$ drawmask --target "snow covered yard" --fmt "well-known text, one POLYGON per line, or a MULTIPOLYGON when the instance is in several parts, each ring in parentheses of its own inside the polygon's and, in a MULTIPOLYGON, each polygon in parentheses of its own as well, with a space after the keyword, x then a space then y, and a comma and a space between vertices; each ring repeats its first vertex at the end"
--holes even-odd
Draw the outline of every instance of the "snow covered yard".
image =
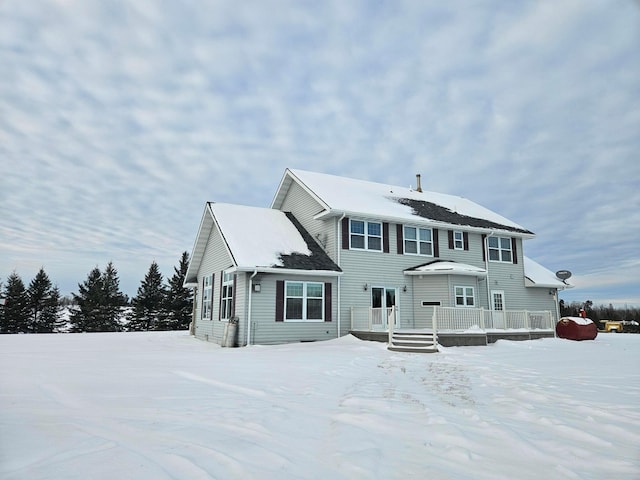
POLYGON ((600 334, 595 341, 577 342, 555 339, 520 342, 501 341, 489 347, 449 348, 432 355, 389 352, 384 344, 360 341, 350 337, 320 343, 226 349, 190 338, 185 332, 163 332, 0 336, 0 477, 4 479, 360 479, 427 478, 452 479, 640 479, 640 335, 600 334))

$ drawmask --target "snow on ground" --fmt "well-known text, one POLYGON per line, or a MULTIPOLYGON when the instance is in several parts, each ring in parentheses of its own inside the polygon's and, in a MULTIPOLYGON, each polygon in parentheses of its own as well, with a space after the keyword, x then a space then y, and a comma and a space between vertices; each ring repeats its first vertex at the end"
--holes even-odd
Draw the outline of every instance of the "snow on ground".
POLYGON ((349 337, 325 342, 227 349, 194 339, 183 332, 0 336, 0 478, 9 479, 377 479, 437 478, 442 479, 640 479, 640 335, 600 334, 595 341, 574 342, 557 338, 522 342, 500 341, 492 346, 448 348, 437 354, 390 353, 385 345, 349 337))

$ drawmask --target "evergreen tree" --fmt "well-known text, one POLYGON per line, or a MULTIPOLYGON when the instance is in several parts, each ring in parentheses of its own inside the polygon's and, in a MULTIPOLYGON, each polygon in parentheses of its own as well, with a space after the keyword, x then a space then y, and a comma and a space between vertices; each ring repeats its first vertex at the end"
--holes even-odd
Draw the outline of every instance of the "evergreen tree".
POLYGON ((5 322, 4 309, 5 300, 3 290, 3 285, 1 281, 0 282, 0 333, 4 333, 4 326, 5 322))
POLYGON ((193 297, 192 290, 183 286, 186 276, 189 260, 189 254, 185 250, 180 258, 178 267, 174 267, 174 274, 168 281, 168 285, 163 314, 161 318, 161 323, 158 329, 167 330, 183 330, 188 328, 192 318, 192 308, 193 297))
POLYGON ((163 285, 163 278, 157 263, 153 261, 145 277, 137 291, 137 295, 132 299, 133 309, 132 316, 129 325, 129 330, 157 330, 159 325, 159 317, 161 317, 166 295, 166 291, 163 285))
POLYGON ((29 309, 30 309, 29 331, 33 333, 50 333, 54 332, 60 316, 59 299, 59 292, 58 288, 53 286, 48 276, 42 267, 31 282, 27 291, 29 309))
POLYGON ((8 277, 3 296, 5 300, 4 313, 2 320, 3 322, 0 328, 0 333, 27 333, 29 330, 29 309, 28 298, 24 283, 19 275, 15 271, 8 277))
POLYGON ((84 283, 78 285, 80 293, 72 295, 76 304, 70 316, 71 332, 87 332, 100 331, 101 317, 101 305, 103 305, 103 277, 98 267, 95 267, 89 274, 84 283))
POLYGON ((121 329, 120 320, 122 307, 128 303, 128 299, 120 290, 118 272, 110 261, 102 275, 103 291, 103 304, 101 307, 102 312, 101 319, 101 325, 102 331, 117 331, 121 329))

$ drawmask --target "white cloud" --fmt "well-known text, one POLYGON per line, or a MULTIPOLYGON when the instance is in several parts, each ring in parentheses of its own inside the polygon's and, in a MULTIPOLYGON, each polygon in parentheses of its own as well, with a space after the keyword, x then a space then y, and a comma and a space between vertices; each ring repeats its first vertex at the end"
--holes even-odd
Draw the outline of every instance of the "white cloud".
MULTIPOLYGON (((49 261, 58 265, 74 265, 79 251, 86 255, 74 282, 82 281, 90 268, 113 259, 117 267, 138 272, 133 284, 142 278, 151 260, 163 254, 169 271, 182 250, 190 249, 205 200, 267 206, 286 166, 407 185, 415 183, 415 173, 422 173, 425 188, 466 196, 534 230, 540 237, 526 244, 527 253, 551 269, 568 268, 583 276, 602 270, 588 285, 605 287, 618 262, 638 260, 640 168, 635 158, 640 145, 640 96, 635 85, 640 74, 638 8, 630 2, 584 4, 576 1, 444 5, 440 2, 396 2, 387 4, 267 2, 162 3, 152 0, 126 4, 43 0, 3 3, 0 24, 0 155, 5 173, 0 194, 5 213, 0 221, 3 242, 0 279, 17 267, 28 278, 31 267, 49 261)), ((639 296, 638 280, 628 277, 639 296)))

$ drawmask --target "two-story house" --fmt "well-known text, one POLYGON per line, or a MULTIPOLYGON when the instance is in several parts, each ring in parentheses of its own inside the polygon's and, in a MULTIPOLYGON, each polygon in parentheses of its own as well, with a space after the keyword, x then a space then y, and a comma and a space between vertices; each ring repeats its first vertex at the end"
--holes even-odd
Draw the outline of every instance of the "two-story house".
POLYGON ((184 284, 196 290, 192 331, 198 338, 221 343, 228 320, 235 319, 238 345, 324 340, 352 333, 372 339, 378 332, 399 331, 437 332, 440 343, 447 345, 488 343, 498 338, 535 338, 552 335, 558 316, 557 290, 571 287, 545 268, 523 255, 523 241, 535 237, 531 231, 465 198, 424 191, 418 185, 413 189, 287 168, 269 209, 211 202, 206 203, 184 284))

